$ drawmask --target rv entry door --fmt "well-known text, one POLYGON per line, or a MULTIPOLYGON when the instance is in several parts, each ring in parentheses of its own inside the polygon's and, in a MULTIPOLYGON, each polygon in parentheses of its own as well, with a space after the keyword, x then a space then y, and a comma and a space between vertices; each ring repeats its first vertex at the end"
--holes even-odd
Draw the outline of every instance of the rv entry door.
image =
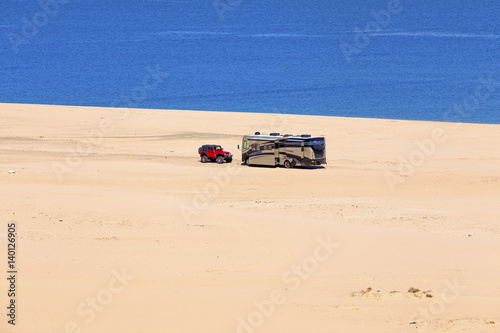
POLYGON ((280 164, 279 157, 279 141, 276 141, 274 144, 274 150, 275 154, 274 152, 275 160, 275 165, 279 165, 280 164))

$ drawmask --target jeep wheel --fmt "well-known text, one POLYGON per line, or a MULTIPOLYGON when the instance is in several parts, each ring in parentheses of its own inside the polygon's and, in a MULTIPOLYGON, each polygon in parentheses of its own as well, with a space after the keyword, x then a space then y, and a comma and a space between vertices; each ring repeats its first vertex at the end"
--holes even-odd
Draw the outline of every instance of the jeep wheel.
POLYGON ((207 163, 209 161, 207 156, 206 155, 202 155, 204 156, 201 156, 201 162, 203 163, 207 163))
POLYGON ((284 163, 285 168, 291 168, 293 167, 290 161, 286 160, 284 163))
POLYGON ((216 161, 218 164, 222 164, 224 162, 224 158, 222 156, 218 156, 216 159, 216 161))

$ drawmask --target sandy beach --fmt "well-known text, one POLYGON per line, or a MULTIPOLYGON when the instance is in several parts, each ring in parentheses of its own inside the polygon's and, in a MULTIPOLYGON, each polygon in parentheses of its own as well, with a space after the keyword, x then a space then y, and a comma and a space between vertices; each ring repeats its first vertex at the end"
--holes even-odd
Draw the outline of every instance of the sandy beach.
MULTIPOLYGON (((8 323, 9 281, 3 278, 1 303, 4 310, 0 331, 21 333, 44 332, 236 332, 240 333, 429 332, 500 332, 500 125, 467 124, 272 114, 102 108, 32 105, 0 104, 0 125, 1 247, 7 248, 8 223, 16 224, 16 269, 15 326, 8 323), (241 164, 241 155, 236 147, 244 135, 255 131, 321 135, 326 139, 328 165, 317 169, 250 167, 241 164), (201 164, 196 150, 203 144, 219 144, 236 156, 231 164, 201 164)), ((7 253, 5 249, 1 264, 7 277, 7 253)))

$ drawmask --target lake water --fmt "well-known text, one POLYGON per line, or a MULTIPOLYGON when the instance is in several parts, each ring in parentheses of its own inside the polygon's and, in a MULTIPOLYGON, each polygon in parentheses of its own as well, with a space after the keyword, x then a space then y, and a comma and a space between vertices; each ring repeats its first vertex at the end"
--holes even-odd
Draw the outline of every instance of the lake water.
POLYGON ((24 0, 5 0, 0 3, 0 102, 230 111, 245 112, 272 112, 317 115, 493 123, 500 123, 500 2, 496 0, 402 1, 307 1, 303 0, 277 1, 223 0, 150 1, 131 0, 109 1, 57 0, 28 1, 24 0))

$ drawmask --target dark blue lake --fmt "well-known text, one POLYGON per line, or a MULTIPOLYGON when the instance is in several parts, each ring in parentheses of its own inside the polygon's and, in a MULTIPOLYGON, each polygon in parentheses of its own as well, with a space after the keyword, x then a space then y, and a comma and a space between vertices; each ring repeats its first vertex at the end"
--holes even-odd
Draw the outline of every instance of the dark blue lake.
POLYGON ((5 0, 0 3, 0 102, 73 105, 233 111, 242 112, 279 112, 299 114, 494 123, 500 123, 500 5, 499 0, 399 1, 304 1, 197 0, 175 1, 158 0, 114 1, 50 0, 35 1, 5 0))

